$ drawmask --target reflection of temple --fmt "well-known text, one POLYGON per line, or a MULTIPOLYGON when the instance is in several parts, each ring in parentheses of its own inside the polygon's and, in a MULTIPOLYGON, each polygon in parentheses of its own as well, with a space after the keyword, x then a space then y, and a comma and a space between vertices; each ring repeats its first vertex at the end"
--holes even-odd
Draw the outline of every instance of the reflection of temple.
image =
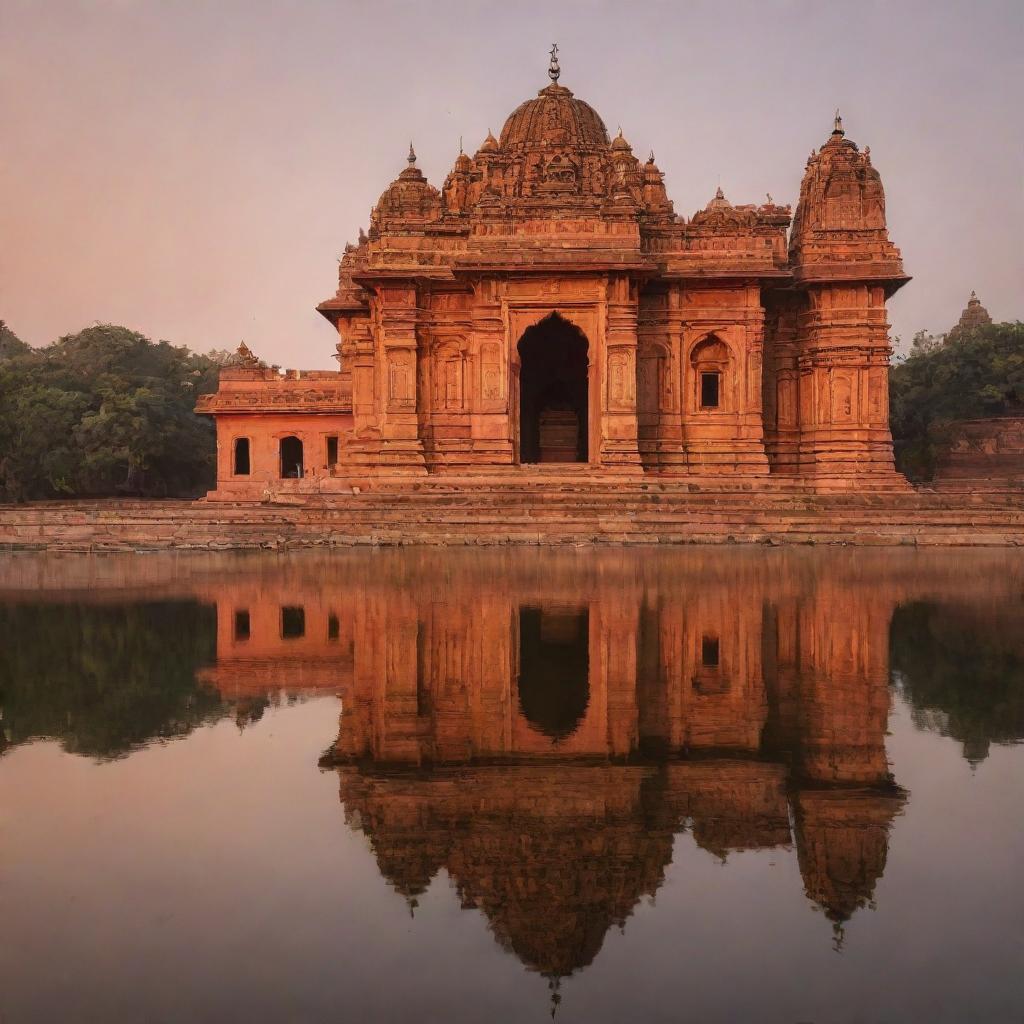
POLYGON ((740 559, 728 573, 711 553, 690 556, 686 574, 646 569, 634 557, 609 555, 583 573, 571 572, 572 558, 527 559, 527 572, 488 555, 491 572, 457 571, 458 559, 410 570, 385 557, 333 584, 312 574, 284 581, 274 592, 258 580, 218 586, 218 663, 206 675, 231 697, 257 693, 261 686, 340 693, 343 703, 339 734, 325 761, 337 767, 346 819, 368 836, 383 875, 412 905, 443 868, 464 904, 484 911, 499 942, 534 970, 560 977, 593 961, 610 926, 623 924, 641 897, 655 893, 672 858, 673 835, 687 831, 698 846, 723 859, 733 851, 795 847, 808 894, 837 925, 870 902, 885 865, 889 827, 904 798, 889 776, 884 741, 889 705, 888 631, 894 601, 866 581, 801 574, 797 560, 780 576, 755 559, 740 559))
MULTIPOLYGON (((343 699, 339 732, 325 760, 336 767, 347 822, 366 833, 383 876, 413 904, 443 868, 465 906, 483 910, 498 941, 531 969, 559 978, 592 962, 612 925, 622 925, 640 900, 657 892, 680 833, 717 858, 742 850, 794 850, 808 896, 837 927, 872 900, 886 864, 889 831, 905 797, 890 778, 884 741, 889 707, 890 641, 901 687, 917 707, 938 708, 955 695, 964 721, 949 717, 951 735, 1004 737, 955 688, 965 665, 974 664, 980 694, 1024 663, 1016 637, 1024 572, 1019 554, 1000 551, 964 557, 893 551, 690 549, 657 551, 368 551, 249 560, 168 561, 175 574, 147 581, 144 595, 183 596, 217 605, 217 659, 202 675, 231 701, 285 694, 337 693, 343 699), (986 621, 1006 634, 1000 644, 982 628, 986 621)), ((76 584, 83 590, 116 592, 117 581, 98 579, 92 570, 76 584)), ((34 592, 53 585, 22 563, 23 585, 34 592)), ((1021 690, 996 691, 1002 721, 1021 690)))
POLYGON ((468 621, 456 600, 373 608, 378 629, 356 635, 370 642, 365 663, 358 642, 337 743, 327 759, 338 764, 345 813, 369 836, 382 871, 399 892, 414 900, 443 866, 467 905, 484 909, 499 941, 539 972, 560 976, 591 962, 609 926, 622 923, 640 898, 656 891, 672 856, 672 834, 688 829, 699 846, 724 859, 731 851, 795 845, 808 893, 837 924, 870 901, 886 860, 888 828, 903 799, 889 777, 884 744, 888 707, 888 609, 865 593, 857 601, 831 590, 766 599, 755 587, 740 595, 731 583, 709 583, 687 590, 602 587, 574 612, 529 587, 476 597, 476 612, 468 621), (530 649, 547 644, 567 672, 561 681, 536 659, 530 649), (565 706, 524 699, 539 683, 565 694, 565 706), (580 696, 574 672, 589 664, 586 692, 580 696))

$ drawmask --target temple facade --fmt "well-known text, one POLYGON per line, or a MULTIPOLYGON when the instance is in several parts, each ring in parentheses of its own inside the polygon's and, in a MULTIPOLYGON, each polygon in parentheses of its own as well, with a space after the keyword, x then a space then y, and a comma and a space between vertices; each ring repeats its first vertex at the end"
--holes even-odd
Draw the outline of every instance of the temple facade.
POLYGON ((612 139, 597 112, 563 85, 554 52, 547 87, 512 111, 497 139, 490 132, 474 156, 460 152, 440 191, 425 179, 410 145, 407 166, 377 200, 367 232, 344 250, 336 293, 317 307, 338 332, 339 371, 309 372, 268 367, 246 349, 198 409, 217 418, 219 499, 258 499, 277 494, 344 494, 360 481, 440 474, 471 476, 586 468, 589 473, 786 481, 815 490, 888 489, 907 486, 894 468, 888 416, 889 342, 885 300, 908 279, 887 233, 883 188, 869 154, 847 138, 837 112, 832 134, 807 160, 795 215, 784 204, 732 205, 721 191, 689 219, 675 213, 653 154, 642 162, 621 133, 612 139))

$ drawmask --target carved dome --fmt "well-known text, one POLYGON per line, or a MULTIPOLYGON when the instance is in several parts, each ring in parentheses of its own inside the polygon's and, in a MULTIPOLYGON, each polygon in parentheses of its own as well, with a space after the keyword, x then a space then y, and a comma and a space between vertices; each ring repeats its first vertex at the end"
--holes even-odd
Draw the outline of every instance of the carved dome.
POLYGON ((575 97, 569 89, 554 83, 539 91, 536 98, 528 100, 515 109, 506 121, 500 136, 500 148, 507 152, 519 149, 549 145, 584 147, 607 147, 609 143, 608 132, 601 118, 589 104, 575 97))
POLYGON ((410 143, 407 166, 382 194, 371 214, 371 227, 379 228, 389 222, 424 222, 436 219, 440 214, 440 194, 426 179, 416 164, 416 156, 410 143))

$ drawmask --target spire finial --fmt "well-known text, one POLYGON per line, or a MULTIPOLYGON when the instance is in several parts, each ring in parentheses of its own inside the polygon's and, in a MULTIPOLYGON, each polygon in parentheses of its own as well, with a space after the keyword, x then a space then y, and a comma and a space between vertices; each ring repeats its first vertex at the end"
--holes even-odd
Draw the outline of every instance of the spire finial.
POLYGON ((411 166, 415 164, 417 158, 414 150, 412 141, 410 141, 409 148, 409 152, 407 157, 407 161, 409 164, 411 166))
POLYGON ((835 114, 833 134, 842 136, 845 134, 842 123, 842 120, 839 108, 837 106, 835 114))
POLYGON ((459 156, 463 155, 463 136, 460 135, 459 140, 459 156))
POLYGON ((549 77, 553 83, 557 83, 560 75, 560 69, 558 61, 558 48, 557 43, 553 43, 550 52, 550 60, 548 72, 549 77))

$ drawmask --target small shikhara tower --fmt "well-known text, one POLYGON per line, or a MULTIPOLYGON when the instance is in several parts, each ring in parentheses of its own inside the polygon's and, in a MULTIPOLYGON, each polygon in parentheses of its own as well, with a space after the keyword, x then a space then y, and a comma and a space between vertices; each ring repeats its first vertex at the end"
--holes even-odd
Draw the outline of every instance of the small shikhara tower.
POLYGON ((906 281, 898 251, 888 240, 882 184, 868 153, 847 139, 837 112, 832 136, 808 161, 790 234, 791 208, 774 203, 733 205, 721 190, 688 219, 676 213, 653 153, 643 163, 620 131, 612 138, 598 113, 563 84, 554 47, 546 86, 510 113, 498 137, 489 132, 472 157, 461 148, 440 190, 421 172, 411 143, 405 166, 372 208, 369 230, 344 249, 336 293, 317 308, 338 329, 340 370, 330 373, 278 372, 251 358, 223 372, 220 390, 199 407, 217 418, 219 454, 217 497, 250 499, 277 493, 345 493, 361 481, 425 475, 517 477, 546 462, 548 478, 577 464, 597 475, 687 477, 710 485, 829 490, 899 489, 908 485, 895 471, 888 421, 888 329, 885 300, 906 281))
POLYGON ((772 363, 766 375, 766 432, 773 471, 812 478, 818 489, 841 489, 900 485, 904 480, 895 472, 888 411, 889 343, 885 301, 910 278, 904 274, 899 251, 887 238, 884 194, 879 174, 872 165, 868 148, 862 152, 847 138, 837 110, 833 131, 825 145, 808 158, 790 238, 791 291, 779 291, 769 298, 770 346, 772 363))

